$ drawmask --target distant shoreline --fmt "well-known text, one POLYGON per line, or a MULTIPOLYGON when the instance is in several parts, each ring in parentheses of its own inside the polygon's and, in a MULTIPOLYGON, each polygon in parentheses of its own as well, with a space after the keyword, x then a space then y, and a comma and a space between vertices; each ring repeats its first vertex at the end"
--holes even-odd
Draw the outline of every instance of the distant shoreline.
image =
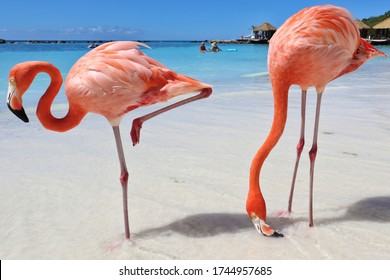
MULTIPOLYGON (((101 44, 117 40, 10 40, 0 39, 0 44, 92 44, 94 43, 101 44)), ((220 44, 263 44, 267 43, 266 41, 250 40, 244 40, 238 39, 236 40, 133 40, 135 41, 144 43, 153 42, 178 42, 193 43, 210 42, 214 41, 220 44)))

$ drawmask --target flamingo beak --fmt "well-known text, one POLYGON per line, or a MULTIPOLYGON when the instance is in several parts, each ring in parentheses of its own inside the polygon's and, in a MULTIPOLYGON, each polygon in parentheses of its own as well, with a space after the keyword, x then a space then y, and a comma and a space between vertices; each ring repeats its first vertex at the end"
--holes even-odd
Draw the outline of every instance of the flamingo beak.
POLYGON ((366 50, 369 54, 369 57, 372 58, 380 56, 387 57, 387 55, 383 52, 379 50, 365 40, 363 39, 361 39, 361 43, 366 50))
POLYGON ((29 120, 22 105, 22 99, 20 94, 16 86, 15 80, 11 78, 9 82, 8 92, 7 97, 7 105, 11 112, 12 112, 18 117, 25 122, 29 122, 29 120))
POLYGON ((387 57, 387 55, 383 52, 375 48, 373 49, 376 49, 372 52, 371 56, 373 57, 377 57, 380 56, 387 57))

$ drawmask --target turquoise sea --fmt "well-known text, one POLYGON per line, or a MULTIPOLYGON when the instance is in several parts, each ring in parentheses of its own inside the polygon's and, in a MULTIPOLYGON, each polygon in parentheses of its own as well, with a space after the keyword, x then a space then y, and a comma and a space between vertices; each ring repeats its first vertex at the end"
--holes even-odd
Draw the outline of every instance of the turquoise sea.
MULTIPOLYGON (((204 82, 213 85, 215 94, 232 91, 254 90, 259 89, 262 85, 264 89, 270 89, 269 85, 264 88, 268 81, 267 70, 267 59, 268 45, 238 45, 222 44, 218 45, 224 51, 217 53, 202 53, 198 51, 199 43, 193 42, 152 42, 147 43, 152 49, 142 48, 142 51, 164 64, 172 70, 185 74, 204 82)), ((19 44, 0 44, 0 91, 6 93, 8 85, 8 74, 13 65, 21 62, 30 60, 49 61, 59 68, 64 78, 71 67, 78 59, 89 51, 87 43, 40 44, 17 43, 19 44)), ((359 76, 383 75, 381 68, 388 68, 388 60, 382 58, 371 60, 358 70, 359 76)), ((44 74, 39 74, 29 91, 42 94, 49 82, 49 77, 44 74)), ((24 95, 25 106, 33 105, 39 99, 33 94, 24 95)), ((55 102, 66 102, 64 92, 60 92, 55 102)), ((379 46, 378 48, 390 55, 390 46, 379 46)), ((5 109, 0 104, 0 110, 5 109)), ((366 79, 361 80, 364 84, 366 79)))
MULTIPOLYGON (((220 48, 225 51, 218 53, 201 53, 198 51, 199 43, 185 42, 147 42, 151 49, 141 48, 143 52, 156 59, 168 67, 173 70, 190 76, 206 83, 212 84, 215 88, 222 92, 228 90, 229 87, 240 85, 241 89, 252 86, 251 80, 259 75, 264 75, 267 70, 266 60, 268 46, 264 45, 220 45, 220 48)), ((48 61, 58 67, 65 77, 71 67, 78 59, 89 51, 87 43, 49 44, 34 44, 20 43, 18 44, 6 44, 0 45, 0 89, 5 92, 8 86, 8 74, 13 65, 25 61, 31 60, 48 61)), ((49 77, 44 74, 40 74, 34 82, 30 90, 38 93, 42 93, 49 82, 49 77)), ((26 105, 31 105, 30 102, 38 102, 38 97, 33 94, 28 94, 24 96, 24 101, 26 105)), ((60 102, 65 101, 65 96, 62 91, 57 97, 56 102, 60 102)), ((2 105, 0 110, 5 109, 2 105)))
MULTIPOLYGON (((147 43, 152 49, 141 48, 143 52, 165 64, 168 68, 210 84, 214 86, 214 94, 220 94, 224 92, 263 89, 271 90, 268 84, 267 65, 267 59, 268 45, 238 45, 222 44, 218 45, 224 51, 217 53, 202 53, 198 51, 199 43, 193 42, 152 42, 147 43)), ((8 85, 8 74, 13 65, 21 62, 30 60, 49 61, 61 70, 64 78, 72 66, 78 59, 89 51, 87 43, 43 44, 19 43, 0 45, 0 91, 6 93, 8 85)), ((24 102, 25 106, 35 105, 38 99, 33 92, 39 95, 44 91, 49 82, 49 77, 41 73, 35 80, 30 90, 30 94, 24 95, 24 102)), ((372 60, 358 70, 359 76, 366 76, 379 75, 378 78, 385 82, 387 78, 381 79, 380 75, 384 74, 380 68, 384 68, 387 74, 388 60, 381 58, 372 60)), ((61 103, 66 101, 63 88, 55 101, 61 103)), ((378 48, 390 55, 390 46, 379 46, 378 48)), ((365 84, 367 80, 362 78, 361 82, 365 84)), ((0 105, 0 110, 4 110, 4 106, 0 105)))

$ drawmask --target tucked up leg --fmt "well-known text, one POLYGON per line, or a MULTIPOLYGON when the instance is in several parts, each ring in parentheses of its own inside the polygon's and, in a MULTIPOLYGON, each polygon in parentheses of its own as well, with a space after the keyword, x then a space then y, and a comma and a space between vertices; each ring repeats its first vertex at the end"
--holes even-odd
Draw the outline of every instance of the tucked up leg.
POLYGON ((212 88, 204 88, 198 95, 188 98, 158 110, 138 118, 133 120, 132 128, 130 134, 132 139, 133 145, 135 145, 139 143, 140 139, 140 131, 142 127, 142 125, 145 121, 170 110, 189 103, 200 99, 206 98, 210 96, 212 92, 212 88))

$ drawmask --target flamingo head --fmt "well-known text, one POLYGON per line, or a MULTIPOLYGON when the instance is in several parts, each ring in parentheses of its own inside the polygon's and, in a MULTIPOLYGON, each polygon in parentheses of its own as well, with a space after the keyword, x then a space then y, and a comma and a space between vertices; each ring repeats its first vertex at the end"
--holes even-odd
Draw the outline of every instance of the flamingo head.
POLYGON ((15 80, 12 78, 9 80, 9 84, 7 98, 7 104, 9 109, 18 117, 25 122, 29 122, 29 120, 27 116, 23 107, 22 96, 16 86, 15 80))
POLYGON ((360 42, 359 46, 356 51, 354 55, 354 59, 358 59, 357 60, 362 62, 363 63, 369 59, 380 56, 382 56, 386 57, 387 55, 383 52, 377 49, 372 45, 362 38, 360 38, 360 42))
POLYGON ((377 49, 365 40, 362 38, 360 38, 360 42, 358 47, 350 60, 350 62, 348 66, 342 71, 340 73, 336 78, 356 70, 357 69, 364 63, 368 60, 375 57, 382 56, 386 57, 387 55, 383 52, 377 49))
POLYGON ((33 80, 35 75, 33 75, 29 69, 30 63, 26 62, 27 63, 21 63, 16 65, 11 69, 9 77, 9 84, 7 98, 7 104, 9 109, 18 117, 25 122, 29 122, 28 118, 23 107, 22 97, 31 84, 33 80))

